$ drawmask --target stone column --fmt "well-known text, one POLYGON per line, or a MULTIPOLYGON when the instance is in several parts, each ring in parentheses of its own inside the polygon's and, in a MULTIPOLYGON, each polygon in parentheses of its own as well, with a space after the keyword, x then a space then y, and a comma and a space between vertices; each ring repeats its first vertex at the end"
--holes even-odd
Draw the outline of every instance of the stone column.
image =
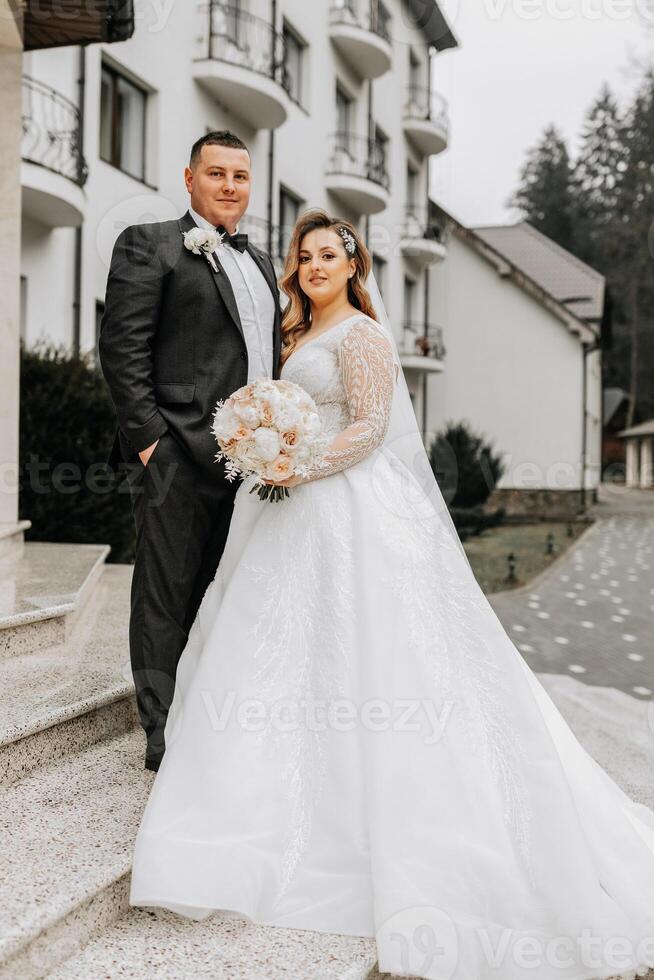
POLYGON ((654 486, 653 452, 654 440, 654 436, 645 436, 641 439, 640 452, 640 487, 647 488, 654 486))
POLYGON ((628 438, 626 446, 626 487, 639 487, 639 440, 636 438, 628 438))
POLYGON ((21 190, 20 178, 22 41, 15 17, 16 8, 12 0, 0 0, 0 141, 0 529, 16 524, 18 516, 18 482, 19 358, 20 315, 19 310, 20 276, 21 190))

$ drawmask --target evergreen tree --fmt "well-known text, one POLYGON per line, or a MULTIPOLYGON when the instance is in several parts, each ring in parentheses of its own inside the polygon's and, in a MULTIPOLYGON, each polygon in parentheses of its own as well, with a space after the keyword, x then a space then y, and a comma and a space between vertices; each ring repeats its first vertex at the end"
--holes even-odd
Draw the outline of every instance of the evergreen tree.
POLYGON ((615 242, 611 230, 618 218, 619 196, 619 185, 626 169, 626 149, 623 142, 623 125, 617 103, 608 86, 604 86, 586 117, 582 134, 580 150, 574 166, 573 179, 573 205, 574 235, 578 256, 605 275, 609 275, 616 258, 615 242))
POLYGON ((631 395, 627 424, 654 417, 654 67, 646 71, 631 105, 622 113, 608 86, 603 87, 586 117, 576 160, 572 164, 564 141, 554 126, 548 126, 540 142, 528 152, 517 192, 509 203, 521 209, 527 221, 605 275, 613 301, 613 347, 604 354, 605 380, 624 387, 631 395))
POLYGON ((622 126, 622 138, 626 151, 626 164, 623 176, 619 181, 616 220, 611 227, 617 251, 617 271, 623 298, 624 319, 629 338, 628 388, 632 399, 626 425, 633 424, 637 411, 644 418, 654 417, 654 236, 652 232, 654 217, 654 69, 646 72, 622 126))
POLYGON ((520 185, 509 204, 520 209, 527 221, 563 247, 574 250, 573 200, 572 185, 572 170, 566 142, 552 124, 545 131, 539 143, 528 151, 527 159, 520 176, 520 185))

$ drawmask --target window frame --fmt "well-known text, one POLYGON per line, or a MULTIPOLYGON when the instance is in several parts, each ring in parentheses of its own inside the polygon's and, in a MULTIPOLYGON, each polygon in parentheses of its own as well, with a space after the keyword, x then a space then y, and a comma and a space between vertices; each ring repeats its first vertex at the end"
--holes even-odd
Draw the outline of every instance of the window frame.
POLYGON ((336 79, 335 88, 336 130, 336 149, 352 156, 352 145, 351 140, 352 136, 353 116, 355 105, 355 100, 338 78, 336 79), (347 114, 348 120, 346 129, 341 129, 339 119, 339 104, 342 103, 347 110, 347 114))
POLYGON ((148 100, 149 92, 144 86, 140 85, 114 65, 103 59, 101 65, 100 81, 101 87, 105 73, 111 78, 111 117, 110 124, 111 160, 104 156, 102 152, 102 106, 100 106, 99 121, 99 139, 98 156, 104 162, 130 177, 144 184, 149 184, 146 178, 147 170, 146 150, 147 152, 148 100), (118 142, 119 122, 117 87, 119 80, 134 89, 143 97, 143 120, 141 136, 141 160, 142 164, 140 176, 122 167, 116 159, 116 150, 118 142))
POLYGON ((286 48, 287 37, 295 45, 298 53, 298 92, 297 96, 285 86, 289 98, 298 106, 305 108, 305 80, 306 76, 305 67, 306 53, 308 45, 291 24, 284 18, 282 26, 282 34, 284 41, 284 70, 286 73, 287 58, 286 60, 287 46, 286 48))

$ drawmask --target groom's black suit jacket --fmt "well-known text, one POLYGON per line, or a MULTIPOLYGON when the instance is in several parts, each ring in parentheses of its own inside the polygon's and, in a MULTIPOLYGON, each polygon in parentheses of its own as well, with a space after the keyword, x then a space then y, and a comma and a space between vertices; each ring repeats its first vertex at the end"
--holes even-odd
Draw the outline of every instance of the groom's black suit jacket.
MULTIPOLYGON (((218 447, 210 428, 216 401, 227 397, 247 382, 248 355, 233 290, 215 252, 216 273, 205 255, 196 255, 184 247, 183 232, 196 227, 189 211, 180 220, 129 226, 119 235, 113 250, 99 340, 99 357, 117 414, 118 428, 108 462, 115 470, 127 444, 134 457, 157 440, 168 428, 201 469, 221 480, 224 476, 224 463, 214 460, 218 447)), ((275 298, 273 345, 273 378, 278 378, 281 343, 279 295, 274 267, 268 254, 248 243, 248 251, 261 270, 275 298)))

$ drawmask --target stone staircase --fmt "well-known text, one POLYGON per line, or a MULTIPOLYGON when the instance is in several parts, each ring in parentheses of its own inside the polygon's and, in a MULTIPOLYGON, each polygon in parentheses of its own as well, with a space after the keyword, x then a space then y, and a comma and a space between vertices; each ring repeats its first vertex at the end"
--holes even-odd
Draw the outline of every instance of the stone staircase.
POLYGON ((156 773, 144 768, 145 737, 139 724, 129 667, 128 630, 131 566, 105 564, 108 546, 23 542, 29 521, 0 532, 0 980, 35 980, 46 977, 185 977, 274 977, 360 980, 376 962, 374 940, 257 926, 219 912, 203 923, 183 919, 165 911, 128 906, 131 855, 138 824, 156 773))
MULTIPOLYGON (((0 980, 95 980, 99 978, 250 980, 360 980, 377 978, 375 940, 253 925, 236 915, 218 912, 201 923, 162 910, 128 906, 131 852, 138 824, 156 773, 143 769, 145 739, 138 721, 128 660, 128 625, 131 566, 104 564, 109 548, 99 545, 24 543, 24 524, 11 532, 0 530, 0 972, 0 980)), ((645 703, 608 688, 591 688, 566 675, 538 675, 584 745, 631 796, 653 807, 654 741, 645 703)))

